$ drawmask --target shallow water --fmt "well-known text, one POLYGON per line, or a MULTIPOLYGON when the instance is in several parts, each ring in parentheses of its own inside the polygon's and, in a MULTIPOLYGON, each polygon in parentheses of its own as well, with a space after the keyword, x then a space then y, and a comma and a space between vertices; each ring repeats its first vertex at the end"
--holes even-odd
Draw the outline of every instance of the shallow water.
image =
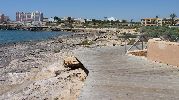
POLYGON ((12 31, 4 30, 0 30, 0 44, 9 43, 21 42, 28 41, 44 40, 55 37, 61 35, 68 34, 70 33, 64 32, 46 32, 42 31, 44 32, 40 32, 24 31, 12 31))

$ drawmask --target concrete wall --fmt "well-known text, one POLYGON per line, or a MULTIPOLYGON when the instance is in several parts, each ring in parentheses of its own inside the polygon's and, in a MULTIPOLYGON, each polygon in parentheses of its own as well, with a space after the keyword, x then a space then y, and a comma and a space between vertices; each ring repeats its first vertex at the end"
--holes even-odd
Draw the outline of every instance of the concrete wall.
POLYGON ((179 43, 170 42, 160 41, 159 41, 152 39, 153 40, 149 40, 148 44, 147 57, 150 61, 151 60, 167 64, 177 66, 179 66, 179 43))

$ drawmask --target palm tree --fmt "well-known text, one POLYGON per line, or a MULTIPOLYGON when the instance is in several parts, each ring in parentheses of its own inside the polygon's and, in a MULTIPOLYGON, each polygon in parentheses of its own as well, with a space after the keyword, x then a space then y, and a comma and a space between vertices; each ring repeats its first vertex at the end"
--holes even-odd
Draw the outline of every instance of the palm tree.
POLYGON ((177 17, 175 13, 174 13, 170 15, 171 21, 172 22, 171 25, 174 25, 175 23, 175 18, 177 17))

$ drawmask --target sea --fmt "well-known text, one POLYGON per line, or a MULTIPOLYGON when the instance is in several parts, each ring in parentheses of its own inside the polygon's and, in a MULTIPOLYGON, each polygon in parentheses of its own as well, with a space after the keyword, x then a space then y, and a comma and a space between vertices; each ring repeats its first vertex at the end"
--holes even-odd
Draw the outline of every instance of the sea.
POLYGON ((35 41, 39 41, 48 39, 56 37, 62 35, 69 34, 71 33, 65 32, 56 32, 40 31, 36 31, 38 32, 32 31, 22 31, 12 30, 14 31, 10 30, 0 30, 0 44, 6 44, 11 43, 24 42, 35 41))

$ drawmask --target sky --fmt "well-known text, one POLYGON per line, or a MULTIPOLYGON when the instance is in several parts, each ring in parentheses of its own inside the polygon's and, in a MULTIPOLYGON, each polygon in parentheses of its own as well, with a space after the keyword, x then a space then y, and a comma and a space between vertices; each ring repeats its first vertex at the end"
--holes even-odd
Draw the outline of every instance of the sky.
POLYGON ((45 17, 52 17, 56 16, 63 17, 67 16, 76 17, 87 18, 92 19, 90 18, 102 19, 105 17, 114 17, 118 19, 124 19, 131 20, 129 19, 139 20, 142 18, 159 16, 160 17, 169 17, 170 13, 174 13, 179 16, 179 0, 1 0, 0 7, 0 13, 4 13, 6 15, 10 16, 11 19, 15 20, 15 14, 17 11, 24 12, 40 11, 43 12, 45 17))

